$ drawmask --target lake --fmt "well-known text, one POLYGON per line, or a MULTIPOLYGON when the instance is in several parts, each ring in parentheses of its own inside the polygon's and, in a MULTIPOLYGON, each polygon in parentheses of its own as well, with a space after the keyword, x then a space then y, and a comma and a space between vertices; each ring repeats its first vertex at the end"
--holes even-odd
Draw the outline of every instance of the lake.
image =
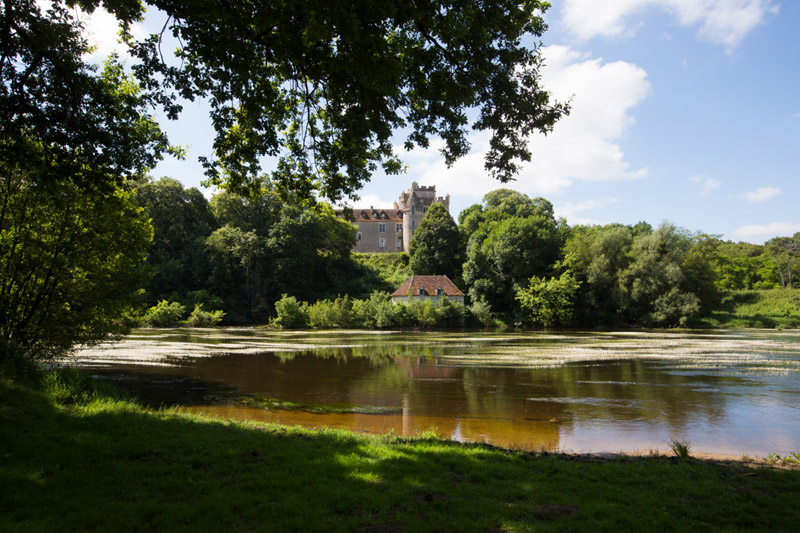
POLYGON ((433 429, 441 436, 460 441, 484 442, 517 449, 577 452, 629 452, 668 449, 671 438, 688 441, 693 451, 738 455, 787 454, 800 451, 800 332, 753 331, 493 332, 390 332, 334 331, 293 332, 227 328, 211 329, 136 330, 119 342, 100 345, 77 353, 73 364, 95 377, 111 381, 147 406, 175 405, 221 417, 379 433, 410 435, 433 429))

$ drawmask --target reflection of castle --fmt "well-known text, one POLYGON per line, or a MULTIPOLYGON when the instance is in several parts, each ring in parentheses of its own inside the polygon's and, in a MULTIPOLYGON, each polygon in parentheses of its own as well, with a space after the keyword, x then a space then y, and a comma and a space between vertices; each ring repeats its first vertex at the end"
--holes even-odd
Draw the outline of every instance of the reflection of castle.
POLYGON ((410 189, 402 193, 391 209, 373 208, 352 208, 354 222, 358 227, 356 242, 352 251, 359 252, 408 252, 412 235, 425 215, 429 207, 435 203, 441 203, 449 210, 450 195, 436 198, 435 185, 429 186, 419 186, 417 182, 413 182, 410 189))

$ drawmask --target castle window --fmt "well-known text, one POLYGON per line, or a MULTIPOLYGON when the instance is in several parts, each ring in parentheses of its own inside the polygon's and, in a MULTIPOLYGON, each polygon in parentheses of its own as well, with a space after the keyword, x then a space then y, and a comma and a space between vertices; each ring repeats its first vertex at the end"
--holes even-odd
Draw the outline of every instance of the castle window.
POLYGON ((363 233, 359 232, 357 234, 357 241, 361 241, 362 239, 362 234, 363 233))
POLYGON ((385 249, 385 242, 386 242, 385 238, 380 238, 379 241, 379 248, 381 249, 385 249))
POLYGON ((441 286, 440 286, 438 287, 437 288, 437 296, 441 296, 443 294, 443 290, 441 286))
POLYGON ((419 289, 419 295, 425 295, 425 291, 424 287, 420 286, 419 289))
POLYGON ((396 241, 396 246, 397 248, 401 248, 403 247, 403 243, 401 238, 398 238, 396 241))
POLYGON ((397 223, 395 229, 396 232, 401 232, 402 230, 402 225, 401 223, 397 223))
POLYGON ((379 232, 385 232, 386 230, 386 224, 379 224, 379 232))

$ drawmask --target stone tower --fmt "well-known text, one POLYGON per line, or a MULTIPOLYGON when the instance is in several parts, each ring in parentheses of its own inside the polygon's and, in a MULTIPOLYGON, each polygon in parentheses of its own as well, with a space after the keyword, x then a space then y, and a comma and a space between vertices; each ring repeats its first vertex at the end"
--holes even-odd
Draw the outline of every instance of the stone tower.
POLYGON ((435 203, 442 203, 449 212, 450 195, 448 194, 444 197, 436 197, 436 192, 435 185, 429 186, 419 186, 417 182, 412 182, 411 188, 400 195, 398 201, 394 202, 394 208, 402 212, 403 242, 403 250, 408 253, 410 249, 410 243, 414 232, 425 215, 429 207, 435 203))

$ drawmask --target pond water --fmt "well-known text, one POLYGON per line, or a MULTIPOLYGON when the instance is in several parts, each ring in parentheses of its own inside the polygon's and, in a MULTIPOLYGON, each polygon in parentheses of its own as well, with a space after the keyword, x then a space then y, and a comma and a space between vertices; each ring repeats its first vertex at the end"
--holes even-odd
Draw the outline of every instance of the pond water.
POLYGON ((431 429, 453 440, 484 442, 517 449, 580 452, 629 452, 668 449, 671 438, 688 441, 694 451, 739 455, 787 454, 800 451, 800 332, 733 331, 695 332, 525 332, 521 333, 447 332, 279 332, 250 329, 172 330, 136 330, 122 341, 77 352, 74 364, 96 377, 110 380, 147 405, 176 405, 223 417, 380 433, 391 431, 408 436, 431 429))

